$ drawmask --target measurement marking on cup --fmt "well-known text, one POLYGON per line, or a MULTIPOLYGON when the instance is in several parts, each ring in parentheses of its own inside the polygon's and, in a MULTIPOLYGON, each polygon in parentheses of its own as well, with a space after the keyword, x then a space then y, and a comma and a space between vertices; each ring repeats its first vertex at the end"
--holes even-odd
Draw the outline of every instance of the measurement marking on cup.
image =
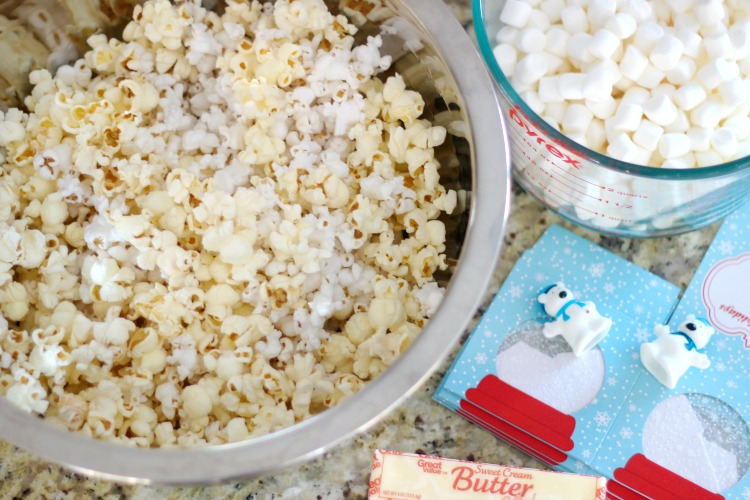
MULTIPOLYGON (((567 184, 557 177, 555 175, 552 171, 546 169, 529 156, 527 153, 523 152, 524 156, 535 166, 543 173, 548 176, 553 183, 557 183, 563 185, 571 190, 598 201, 601 202, 603 198, 598 198, 583 191, 581 191, 572 186, 567 184)), ((582 199, 577 201, 583 201, 582 199)))

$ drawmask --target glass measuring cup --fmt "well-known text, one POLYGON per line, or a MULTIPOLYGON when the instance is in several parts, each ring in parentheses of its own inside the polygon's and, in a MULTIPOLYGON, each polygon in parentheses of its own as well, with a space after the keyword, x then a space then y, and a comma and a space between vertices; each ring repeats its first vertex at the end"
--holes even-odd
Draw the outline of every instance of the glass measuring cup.
POLYGON ((674 235, 702 228, 724 217, 740 206, 750 193, 750 156, 716 166, 684 169, 657 168, 628 163, 600 154, 573 141, 549 125, 522 100, 501 70, 493 54, 495 36, 502 26, 499 17, 506 0, 473 0, 473 16, 477 40, 483 57, 500 89, 500 104, 507 119, 514 178, 528 192, 546 206, 568 220, 599 232, 624 237, 654 237, 674 235))

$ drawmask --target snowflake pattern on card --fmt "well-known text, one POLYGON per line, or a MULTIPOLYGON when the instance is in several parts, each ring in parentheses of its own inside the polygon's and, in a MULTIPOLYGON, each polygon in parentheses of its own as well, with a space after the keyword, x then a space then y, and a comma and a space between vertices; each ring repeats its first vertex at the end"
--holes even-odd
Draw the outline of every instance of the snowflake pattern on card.
POLYGON ((645 270, 557 226, 551 226, 533 247, 520 258, 435 393, 435 399, 450 408, 458 409, 468 390, 474 388, 489 374, 512 386, 525 390, 539 401, 575 418, 575 428, 571 437, 574 447, 559 468, 578 470, 579 464, 588 467, 625 401, 629 390, 643 371, 637 354, 638 344, 633 335, 637 331, 649 331, 656 323, 665 321, 677 300, 679 289, 645 270), (602 315, 613 319, 613 325, 607 337, 581 359, 576 359, 562 338, 545 339, 541 332, 541 324, 550 320, 536 299, 540 289, 562 280, 578 300, 594 302, 602 315))

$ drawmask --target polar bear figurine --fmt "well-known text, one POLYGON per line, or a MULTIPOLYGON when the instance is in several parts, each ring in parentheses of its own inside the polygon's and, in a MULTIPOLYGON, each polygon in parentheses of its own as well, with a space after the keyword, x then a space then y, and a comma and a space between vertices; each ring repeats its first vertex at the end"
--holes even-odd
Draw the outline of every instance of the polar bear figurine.
POLYGON ((661 383, 671 389, 675 388, 679 380, 691 366, 704 370, 710 366, 710 361, 707 355, 698 351, 707 345, 715 330, 706 320, 691 314, 680 324, 676 332, 671 332, 667 325, 656 325, 654 329, 656 340, 641 345, 640 350, 641 361, 645 368, 661 383))
POLYGON ((543 289, 537 297, 547 314, 555 318, 555 321, 544 324, 543 333, 548 339, 561 334, 572 349, 575 356, 580 357, 602 340, 608 333, 612 325, 612 320, 604 317, 599 314, 593 302, 583 302, 576 300, 573 294, 561 281, 543 289))

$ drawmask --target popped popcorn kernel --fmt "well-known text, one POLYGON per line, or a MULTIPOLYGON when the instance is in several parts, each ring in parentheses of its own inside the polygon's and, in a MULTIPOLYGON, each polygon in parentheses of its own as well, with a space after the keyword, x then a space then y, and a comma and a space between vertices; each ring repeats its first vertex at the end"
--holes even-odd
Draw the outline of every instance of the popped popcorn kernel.
MULTIPOLYGON (((433 276, 445 267, 446 227, 438 217, 455 209, 457 194, 441 185, 435 151, 446 139, 447 130, 422 118, 425 102, 398 73, 381 80, 392 59, 381 54, 382 38, 372 35, 355 47, 354 33, 367 15, 377 19, 385 11, 366 2, 343 2, 352 19, 330 13, 323 0, 228 1, 222 15, 204 9, 198 1, 149 0, 136 7, 120 41, 99 33, 86 39, 90 49, 79 61, 30 74, 32 89, 25 102, 28 113, 14 108, 0 114, 0 394, 24 409, 94 438, 152 447, 202 446, 239 441, 288 427, 337 404, 384 371, 411 343, 438 306, 444 292, 433 276)), ((88 11, 76 14, 93 27, 101 13, 88 11)))

